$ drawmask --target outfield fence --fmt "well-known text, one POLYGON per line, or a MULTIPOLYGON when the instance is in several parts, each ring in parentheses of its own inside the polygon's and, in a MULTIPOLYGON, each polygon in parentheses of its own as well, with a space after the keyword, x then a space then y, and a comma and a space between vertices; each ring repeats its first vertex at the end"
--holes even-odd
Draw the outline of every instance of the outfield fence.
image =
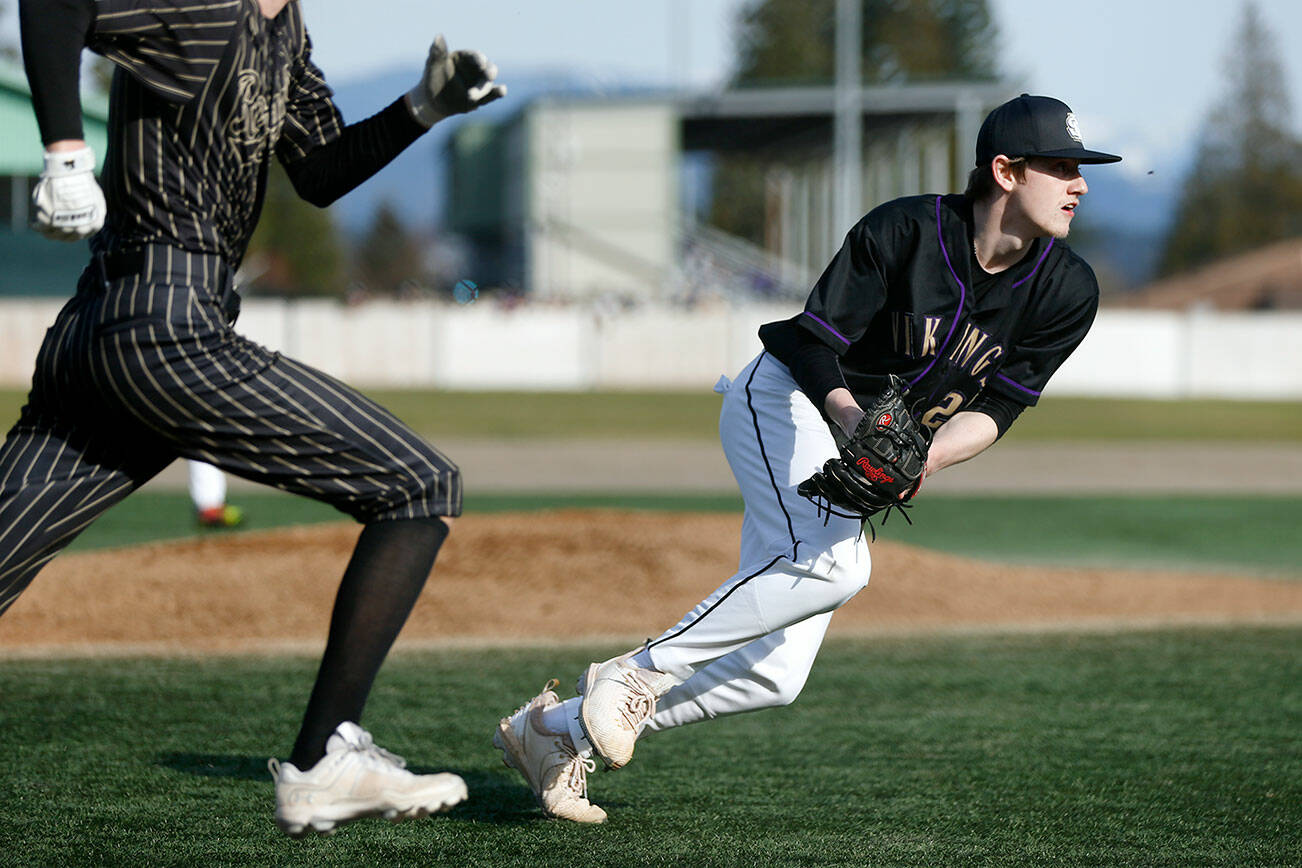
MULTIPOLYGON (((289 301, 252 298, 245 302, 238 329, 250 338, 361 386, 466 389, 574 390, 636 388, 694 389, 710 387, 721 373, 734 374, 759 350, 758 325, 794 314, 793 306, 722 307, 693 311, 649 308, 622 310, 526 305, 506 307, 489 300, 463 306, 428 302, 372 302, 352 307, 325 301, 289 301)), ((1212 397, 1283 399, 1302 398, 1302 313, 1249 313, 1104 310, 1081 347, 1055 376, 1050 388, 1057 395, 1165 398, 1212 397)), ((42 299, 0 299, 0 386, 26 386, 44 329, 53 321, 61 302, 42 299)))

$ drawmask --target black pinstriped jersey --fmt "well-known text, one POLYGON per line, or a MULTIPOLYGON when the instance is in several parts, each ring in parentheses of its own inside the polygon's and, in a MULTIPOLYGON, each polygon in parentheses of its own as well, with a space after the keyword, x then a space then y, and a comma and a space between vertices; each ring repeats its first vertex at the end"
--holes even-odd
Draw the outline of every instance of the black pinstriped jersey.
POLYGON ((924 423, 934 428, 971 403, 985 390, 1018 405, 1033 406, 1050 377, 1085 337, 1098 306, 1098 284, 1090 267, 1063 242, 1050 238, 1037 239, 1020 262, 1000 274, 986 274, 975 261, 971 205, 963 195, 900 198, 875 208, 850 230, 843 245, 812 289, 804 310, 794 318, 764 325, 759 334, 767 350, 789 366, 804 331, 836 352, 847 386, 862 406, 867 406, 883 387, 885 375, 895 373, 907 381, 909 406, 924 423))
POLYGON ((97 0, 95 24, 87 46, 117 63, 111 94, 108 149, 101 181, 109 207, 106 228, 92 245, 100 251, 157 242, 192 251, 216 254, 234 264, 241 259, 260 209, 270 151, 287 163, 338 137, 344 126, 322 75, 310 60, 310 44, 298 3, 292 1, 273 21, 263 17, 255 0, 198 3, 97 0))

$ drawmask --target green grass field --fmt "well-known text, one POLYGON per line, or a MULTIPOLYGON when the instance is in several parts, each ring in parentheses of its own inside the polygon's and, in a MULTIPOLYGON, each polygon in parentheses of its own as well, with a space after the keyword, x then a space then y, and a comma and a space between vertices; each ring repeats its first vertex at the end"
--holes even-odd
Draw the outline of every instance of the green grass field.
MULTIPOLYGON (((705 389, 691 392, 460 392, 421 390, 374 390, 370 394, 426 437, 639 439, 714 439, 717 435, 719 397, 705 389)), ((1302 442, 1302 402, 1165 401, 1061 398, 1049 398, 1019 418, 1008 434, 1009 442, 1068 440, 1186 440, 1302 442)), ((6 426, 18 417, 26 392, 0 389, 0 419, 6 426)))
POLYGON ((289 841, 271 823, 267 754, 287 752, 316 662, 305 658, 0 661, 0 725, 6 748, 0 783, 0 864, 8 866, 272 865, 625 866, 1284 866, 1302 863, 1302 628, 1260 628, 830 641, 797 704, 657 735, 644 741, 629 769, 592 776, 591 797, 612 815, 602 828, 542 820, 519 777, 502 767, 488 740, 495 722, 555 674, 569 678, 611 648, 398 652, 385 666, 365 721, 382 744, 406 756, 418 770, 453 769, 467 778, 472 799, 446 816, 395 826, 372 820, 348 826, 331 839, 289 841))
MULTIPOLYGON (((488 740, 494 723, 555 674, 570 679, 588 662, 622 648, 530 648, 396 652, 385 666, 364 721, 383 745, 408 757, 418 770, 454 769, 468 780, 473 798, 447 816, 398 826, 367 820, 324 840, 288 841, 273 828, 266 756, 288 751, 317 662, 307 657, 0 660, 0 866, 589 866, 1292 866, 1302 858, 1302 627, 1223 628, 830 641, 803 695, 793 707, 723 720, 646 740, 629 770, 592 776, 592 796, 613 818, 597 829, 543 820, 518 776, 502 767, 488 740)), ((918 501, 913 527, 895 519, 878 531, 884 538, 996 561, 1237 570, 1302 579, 1302 497, 976 497, 948 496, 918 501)), ((714 438, 718 398, 709 394, 484 395, 406 392, 377 396, 429 437, 714 438)), ((1302 404, 1059 401, 1024 415, 1009 437, 1027 440, 1181 439, 1192 433, 1231 441, 1302 440, 1302 404)), ((186 494, 145 491, 109 511, 71 547, 80 551, 195 535, 186 494)), ((471 495, 465 505, 473 512, 582 506, 664 510, 739 511, 737 495, 471 495)), ((272 492, 240 492, 250 530, 341 519, 329 507, 272 492)), ((0 418, 16 416, 21 395, 0 392, 0 418)))

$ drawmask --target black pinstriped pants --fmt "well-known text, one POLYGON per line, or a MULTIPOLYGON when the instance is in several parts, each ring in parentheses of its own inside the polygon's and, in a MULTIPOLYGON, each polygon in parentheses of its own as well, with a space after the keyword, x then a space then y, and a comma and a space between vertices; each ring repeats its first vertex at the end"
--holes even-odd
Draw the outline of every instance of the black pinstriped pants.
POLYGON ((200 459, 239 476, 326 502, 362 522, 461 514, 461 482, 455 465, 383 408, 331 377, 236 335, 223 305, 233 297, 230 271, 218 257, 154 245, 144 249, 137 273, 108 278, 102 259, 94 261, 43 340, 27 404, 0 451, 0 615, 9 607, 42 567, 98 516, 180 457, 200 459))

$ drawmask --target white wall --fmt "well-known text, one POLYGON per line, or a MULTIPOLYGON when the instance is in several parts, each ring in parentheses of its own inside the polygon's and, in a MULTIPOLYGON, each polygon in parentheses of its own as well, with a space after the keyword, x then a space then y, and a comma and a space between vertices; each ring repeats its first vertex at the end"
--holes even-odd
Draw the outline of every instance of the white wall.
MULTIPOLYGON (((468 306, 388 302, 346 307, 327 302, 287 302, 255 299, 246 300, 238 328, 244 335, 361 386, 473 389, 710 388, 721 373, 734 374, 760 349, 756 329, 764 322, 793 315, 793 306, 726 308, 689 312, 660 309, 598 313, 590 309, 532 306, 505 310, 487 301, 468 306)), ((1050 383, 1049 394, 1170 398, 1208 396, 1302 400, 1302 313, 1177 313, 1103 310, 1086 340, 1050 383)), ((61 301, 0 299, 0 386, 26 387, 45 328, 53 321, 61 301)))
POLYGON ((1302 313, 1235 313, 1204 311, 1179 312, 1103 310, 1082 344, 1057 373, 1048 388, 1055 394, 1152 397, 1159 398, 1209 397, 1278 399, 1302 399, 1302 313))
POLYGON ((642 298, 660 298, 671 277, 674 260, 674 224, 679 210, 677 116, 666 102, 619 105, 541 102, 530 107, 528 116, 527 267, 525 283, 538 298, 594 298, 610 292, 642 298))

